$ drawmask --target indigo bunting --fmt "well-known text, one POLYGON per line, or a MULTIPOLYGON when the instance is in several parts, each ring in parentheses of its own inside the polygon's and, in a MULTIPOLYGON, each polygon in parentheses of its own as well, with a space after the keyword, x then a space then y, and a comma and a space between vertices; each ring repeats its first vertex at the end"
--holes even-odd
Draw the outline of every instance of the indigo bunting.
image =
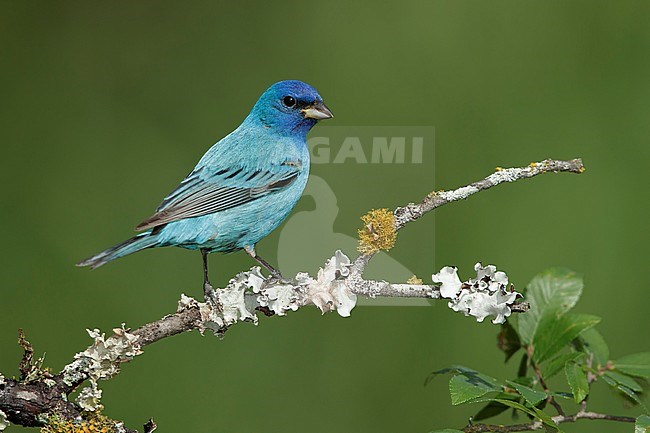
POLYGON ((212 252, 230 252, 243 249, 276 278, 281 278, 280 273, 255 253, 255 245, 282 223, 300 198, 308 180, 310 159, 306 139, 308 133, 318 121, 334 117, 316 90, 307 84, 299 81, 290 80, 275 83, 263 93, 241 125, 210 148, 187 177, 161 203, 154 214, 136 227, 142 233, 78 263, 77 266, 88 266, 94 269, 120 257, 148 248, 174 246, 200 251, 203 259, 204 288, 211 287, 208 276, 207 255, 212 252))

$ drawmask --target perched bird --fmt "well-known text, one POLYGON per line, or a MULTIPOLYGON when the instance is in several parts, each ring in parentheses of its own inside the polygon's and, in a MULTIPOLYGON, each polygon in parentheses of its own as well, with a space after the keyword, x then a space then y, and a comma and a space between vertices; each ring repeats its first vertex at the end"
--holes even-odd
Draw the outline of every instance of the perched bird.
POLYGON ((211 252, 230 252, 243 249, 276 278, 281 278, 280 273, 255 253, 255 245, 282 223, 300 198, 308 180, 310 159, 306 139, 308 133, 318 121, 334 117, 316 90, 304 82, 290 80, 275 83, 263 93, 241 125, 210 148, 187 177, 161 203, 154 214, 135 228, 143 233, 78 263, 77 266, 88 266, 94 269, 120 257, 148 248, 174 246, 200 251, 202 255, 205 291, 211 288, 208 276, 207 255, 211 252))

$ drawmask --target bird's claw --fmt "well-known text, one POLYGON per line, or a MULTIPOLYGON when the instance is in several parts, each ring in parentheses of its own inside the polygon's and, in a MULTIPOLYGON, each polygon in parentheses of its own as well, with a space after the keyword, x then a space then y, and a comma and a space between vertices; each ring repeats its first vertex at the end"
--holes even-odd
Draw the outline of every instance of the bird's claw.
POLYGON ((215 299, 215 291, 213 287, 209 282, 205 282, 204 285, 204 297, 206 301, 215 299))
POLYGON ((278 271, 274 271, 276 272, 271 272, 271 276, 266 280, 266 284, 268 285, 283 284, 290 284, 291 280, 284 278, 280 272, 278 271))

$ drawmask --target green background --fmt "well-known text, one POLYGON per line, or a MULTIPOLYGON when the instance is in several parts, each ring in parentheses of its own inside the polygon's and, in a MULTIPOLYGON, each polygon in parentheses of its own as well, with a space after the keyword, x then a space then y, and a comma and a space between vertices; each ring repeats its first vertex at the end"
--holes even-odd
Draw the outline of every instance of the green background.
MULTIPOLYGON (((176 249, 144 252, 92 272, 73 267, 74 262, 125 238, 190 169, 209 146, 240 123, 259 94, 273 81, 297 77, 316 86, 336 116, 329 125, 436 126, 436 150, 423 156, 435 170, 436 188, 451 189, 487 175, 497 166, 520 166, 538 159, 583 157, 587 170, 584 175, 549 175, 484 192, 466 201, 444 207, 404 230, 392 255, 422 277, 453 263, 466 277, 476 261, 496 263, 520 289, 536 272, 558 264, 585 274, 586 290, 576 310, 602 316, 601 332, 609 342, 613 357, 648 349, 648 221, 647 166, 650 155, 650 3, 626 1, 470 2, 264 2, 12 2, 0 6, 0 124, 2 197, 0 271, 0 372, 15 375, 21 353, 16 344, 17 327, 23 327, 38 352, 47 352, 46 364, 58 370, 90 342, 83 328, 96 327, 107 331, 123 322, 132 328, 173 311, 181 291, 198 296, 201 276, 198 254, 176 249), (435 245, 420 240, 430 238, 435 225, 435 245)), ((495 346, 496 326, 476 323, 439 305, 431 307, 360 307, 347 319, 306 308, 285 318, 262 320, 260 326, 238 325, 222 341, 195 333, 180 335, 149 347, 117 377, 102 385, 107 413, 136 428, 153 415, 163 432, 395 432, 426 432, 436 427, 462 427, 475 407, 451 407, 444 379, 425 388, 422 383, 430 371, 458 362, 502 378, 516 370, 515 362, 504 367, 495 346)), ((414 176, 406 166, 385 166, 365 179, 355 164, 315 166, 314 173, 330 180, 341 209, 334 229, 353 235, 365 210, 417 200, 434 188, 426 176, 414 176)), ((214 283, 223 284, 229 276, 252 265, 243 253, 211 258, 214 283)), ((590 402, 594 410, 635 415, 599 384, 590 402)), ((568 432, 630 432, 631 425, 584 423, 565 427, 568 432)), ((260 252, 274 263, 277 232, 259 245, 260 252)))

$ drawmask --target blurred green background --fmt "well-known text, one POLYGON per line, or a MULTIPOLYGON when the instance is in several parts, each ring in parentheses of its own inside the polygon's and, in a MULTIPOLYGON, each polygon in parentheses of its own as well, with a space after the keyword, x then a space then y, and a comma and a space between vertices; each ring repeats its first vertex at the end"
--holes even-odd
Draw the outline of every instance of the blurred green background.
MULTIPOLYGON (((73 267, 74 262, 126 238, 214 142, 239 124, 259 94, 272 82, 293 77, 314 84, 337 116, 328 125, 435 126, 435 158, 428 147, 424 159, 435 171, 435 188, 451 189, 487 175, 497 166, 515 166, 546 158, 582 157, 588 169, 584 175, 549 175, 484 192, 464 202, 446 206, 405 229, 391 255, 422 277, 449 263, 458 266, 466 277, 475 261, 497 264, 520 289, 536 272, 558 264, 585 274, 587 288, 576 310, 604 317, 599 329, 609 342, 613 357, 648 349, 648 290, 641 277, 647 269, 648 222, 647 165, 650 155, 650 3, 643 1, 517 1, 339 2, 11 2, 0 6, 0 128, 2 180, 0 326, 0 372, 16 375, 21 352, 16 344, 17 328, 22 326, 38 352, 47 352, 46 364, 58 370, 91 341, 83 329, 94 326, 107 331, 123 322, 132 328, 173 311, 181 291, 198 297, 201 279, 199 254, 177 249, 142 252, 93 272, 73 267)), ((329 432, 333 431, 426 432, 436 427, 461 427, 477 407, 451 407, 445 380, 422 386, 428 372, 454 363, 467 364, 504 379, 516 369, 515 363, 504 366, 495 346, 496 326, 476 323, 439 305, 431 307, 360 307, 348 318, 321 316, 315 308, 231 329, 223 341, 195 333, 180 335, 149 347, 115 379, 102 384, 106 413, 136 428, 152 415, 163 432, 329 432)), ((389 166, 365 180, 363 167, 316 165, 313 172, 332 183, 340 210, 334 230, 354 236, 361 214, 372 207, 393 206, 419 199, 433 188, 427 176, 406 166, 389 166)), ((252 263, 243 253, 211 258, 213 281, 220 284, 252 263)), ((590 401, 595 410, 635 415, 599 384, 590 401)), ((630 432, 631 425, 585 423, 565 426, 568 432, 630 432)), ((260 253, 274 263, 278 232, 259 244, 260 253)), ((297 210, 309 210, 310 203, 302 201, 297 210)))

